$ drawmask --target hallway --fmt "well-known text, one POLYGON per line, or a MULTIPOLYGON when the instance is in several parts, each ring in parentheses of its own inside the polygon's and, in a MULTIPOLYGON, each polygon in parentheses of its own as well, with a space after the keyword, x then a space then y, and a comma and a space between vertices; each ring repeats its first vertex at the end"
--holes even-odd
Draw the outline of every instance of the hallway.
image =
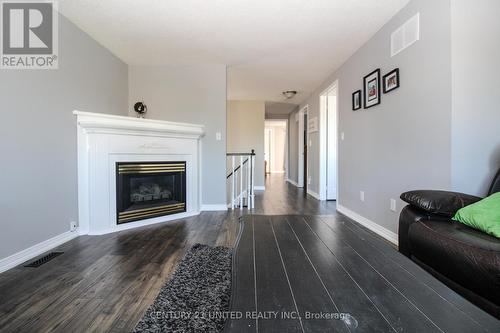
POLYGON ((278 215, 294 215, 298 214, 307 215, 336 215, 336 201, 319 201, 309 195, 304 196, 304 191, 285 181, 283 174, 267 174, 265 180, 265 191, 256 192, 255 207, 253 214, 278 215))

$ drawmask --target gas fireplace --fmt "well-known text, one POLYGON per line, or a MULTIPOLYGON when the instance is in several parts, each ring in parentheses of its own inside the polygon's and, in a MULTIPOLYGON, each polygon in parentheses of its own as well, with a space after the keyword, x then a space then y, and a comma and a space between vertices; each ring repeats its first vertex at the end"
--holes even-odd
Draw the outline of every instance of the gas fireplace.
POLYGON ((116 194, 117 202, 117 224, 121 224, 171 214, 186 212, 186 162, 181 161, 177 162, 120 162, 116 163, 117 179, 117 190, 116 194))

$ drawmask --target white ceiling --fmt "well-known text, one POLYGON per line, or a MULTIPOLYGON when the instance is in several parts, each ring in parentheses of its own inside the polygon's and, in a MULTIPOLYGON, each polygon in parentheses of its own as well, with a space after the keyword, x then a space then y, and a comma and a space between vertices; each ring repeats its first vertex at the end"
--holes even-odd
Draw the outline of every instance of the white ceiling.
POLYGON ((61 13, 127 63, 131 65, 167 65, 228 64, 228 99, 283 101, 281 92, 285 90, 296 90, 300 93, 289 102, 300 103, 333 71, 337 68, 410 0, 216 0, 59 0, 59 9, 61 13))

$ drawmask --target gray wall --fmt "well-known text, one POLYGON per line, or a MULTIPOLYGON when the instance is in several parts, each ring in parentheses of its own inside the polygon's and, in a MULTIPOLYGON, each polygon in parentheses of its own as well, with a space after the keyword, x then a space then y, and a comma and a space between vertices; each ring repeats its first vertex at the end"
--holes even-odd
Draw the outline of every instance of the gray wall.
POLYGON ((463 0, 453 0, 451 4, 452 22, 452 101, 453 105, 452 124, 452 185, 454 190, 479 195, 485 195, 492 178, 500 166, 500 86, 497 81, 500 76, 500 21, 498 16, 500 12, 500 0, 481 0, 477 1, 463 0))
POLYGON ((2 161, 0 180, 2 187, 0 194, 0 259, 69 230, 71 221, 78 221, 77 198, 77 152, 76 119, 71 112, 76 110, 127 115, 127 65, 114 56, 62 16, 59 16, 59 70, 2 70, 0 76, 0 100, 2 104, 2 118, 0 122, 0 154, 2 161))
MULTIPOLYGON (((398 199, 398 212, 389 211, 389 198, 397 199, 401 193, 407 190, 420 188, 449 189, 451 185, 451 68, 450 1, 413 0, 396 15, 344 64, 319 87, 303 105, 308 104, 311 118, 319 115, 319 94, 335 80, 339 79, 339 133, 345 132, 345 141, 339 141, 339 203, 344 206, 396 233, 399 211, 403 204, 398 199), (382 103, 376 107, 355 112, 351 111, 351 93, 362 88, 363 76, 380 67, 382 75, 397 67, 401 70, 401 88, 382 97, 382 103), (420 14, 421 40, 394 57, 390 58, 390 34, 418 11, 420 14), (365 203, 359 200, 361 190, 365 191, 365 203)), ((308 151, 309 173, 312 177, 311 191, 319 193, 319 131, 310 135, 313 145, 308 151)))
POLYGON ((298 183, 298 123, 295 119, 298 109, 289 115, 288 128, 288 160, 289 158, 288 165, 288 178, 294 182, 298 183))
MULTIPOLYGON (((263 101, 228 101, 227 120, 227 152, 250 152, 253 148, 255 151, 255 186, 265 186, 264 154, 265 138, 264 134, 265 124, 265 109, 263 101)), ((232 165, 228 164, 229 168, 232 165)))
POLYGON ((213 204, 226 205, 226 199, 226 67, 222 65, 208 65, 204 66, 129 66, 129 103, 131 115, 134 115, 133 104, 140 100, 144 100, 148 107, 147 118, 181 122, 204 124, 206 133, 202 140, 202 204, 213 204), (222 141, 216 141, 216 132, 222 132, 222 141))

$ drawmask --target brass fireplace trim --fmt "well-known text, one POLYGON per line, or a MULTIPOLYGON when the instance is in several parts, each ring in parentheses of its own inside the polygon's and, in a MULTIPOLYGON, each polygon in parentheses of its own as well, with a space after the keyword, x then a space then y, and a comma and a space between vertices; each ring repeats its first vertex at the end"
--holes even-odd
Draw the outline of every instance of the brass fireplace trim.
POLYGON ((141 173, 158 173, 179 172, 186 172, 186 167, 184 163, 175 163, 169 164, 159 163, 157 164, 123 164, 119 165, 118 170, 118 174, 141 173))
POLYGON ((182 198, 177 201, 163 202, 162 205, 148 208, 136 207, 138 209, 128 208, 132 210, 123 211, 118 201, 120 188, 118 187, 120 177, 129 177, 129 175, 140 174, 147 176, 157 174, 167 176, 180 173, 183 184, 186 184, 186 162, 176 161, 168 162, 162 161, 154 162, 147 162, 140 161, 136 162, 116 162, 117 191, 117 211, 116 220, 118 224, 130 222, 172 214, 186 212, 186 197, 185 192, 181 194, 182 198))
POLYGON ((181 212, 185 211, 185 203, 180 203, 176 204, 173 204, 156 207, 143 209, 131 210, 133 211, 120 212, 118 216, 118 222, 126 222, 132 220, 137 220, 155 216, 161 214, 176 212, 181 212))

